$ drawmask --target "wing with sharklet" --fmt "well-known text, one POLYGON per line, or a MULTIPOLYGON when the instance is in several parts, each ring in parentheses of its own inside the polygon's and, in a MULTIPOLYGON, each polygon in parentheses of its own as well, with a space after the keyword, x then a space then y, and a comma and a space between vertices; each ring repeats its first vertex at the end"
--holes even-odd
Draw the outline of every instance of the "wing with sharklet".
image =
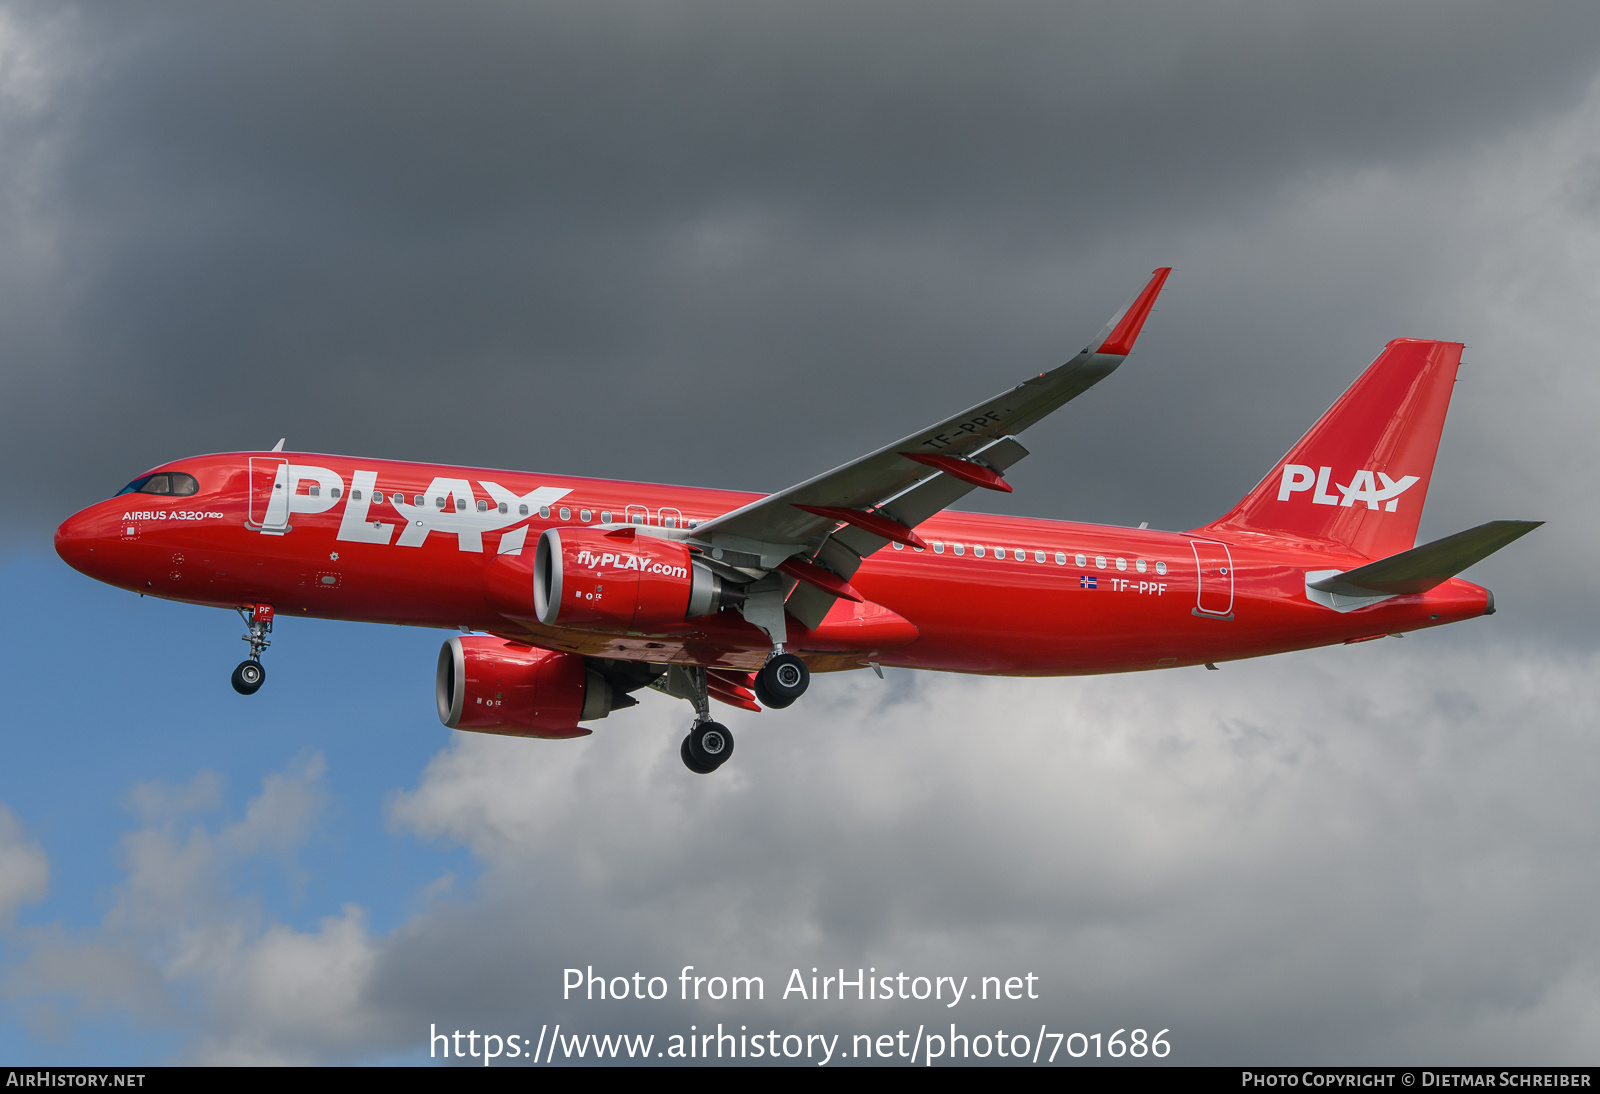
POLYGON ((1064 364, 936 424, 825 473, 699 525, 688 539, 733 575, 753 582, 745 616, 782 645, 784 609, 813 629, 838 599, 859 599, 848 583, 863 559, 892 542, 922 547, 914 527, 979 487, 1010 492, 1003 473, 1028 453, 1014 437, 1115 371, 1131 350, 1171 269, 1161 268, 1080 353, 1064 364))

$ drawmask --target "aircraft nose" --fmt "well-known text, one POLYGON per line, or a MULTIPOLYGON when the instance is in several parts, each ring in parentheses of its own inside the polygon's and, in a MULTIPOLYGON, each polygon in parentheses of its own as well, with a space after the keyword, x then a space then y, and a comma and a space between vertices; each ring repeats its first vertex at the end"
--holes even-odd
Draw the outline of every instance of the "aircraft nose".
POLYGON ((92 510, 86 509, 70 517, 59 526, 54 537, 55 548, 59 556, 69 565, 81 572, 93 576, 91 570, 95 555, 95 548, 101 538, 97 525, 102 522, 96 520, 92 510))

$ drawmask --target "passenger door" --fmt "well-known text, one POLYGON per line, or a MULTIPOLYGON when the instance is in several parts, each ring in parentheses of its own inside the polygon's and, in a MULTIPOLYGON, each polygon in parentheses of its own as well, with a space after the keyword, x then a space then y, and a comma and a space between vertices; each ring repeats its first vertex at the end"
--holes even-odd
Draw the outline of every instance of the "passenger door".
POLYGON ((1191 545, 1196 559, 1198 574, 1197 602, 1194 614, 1223 618, 1231 618, 1234 588, 1231 554, 1225 543, 1191 539, 1191 545))
POLYGON ((288 531, 289 501, 290 486, 287 460, 279 457, 250 457, 250 490, 248 527, 257 528, 265 534, 283 534, 288 531))

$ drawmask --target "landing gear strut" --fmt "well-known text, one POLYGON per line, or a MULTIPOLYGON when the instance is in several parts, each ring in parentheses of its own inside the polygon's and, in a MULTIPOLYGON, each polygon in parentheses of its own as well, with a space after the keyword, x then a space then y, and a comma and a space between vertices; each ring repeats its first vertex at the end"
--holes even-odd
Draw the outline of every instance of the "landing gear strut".
POLYGON ((242 695, 252 695, 264 684, 265 672, 260 660, 261 652, 272 643, 265 636, 272 631, 273 611, 272 605, 259 604, 249 607, 240 607, 236 609, 246 624, 248 631, 241 639, 249 643, 250 651, 249 658, 238 665, 232 674, 231 683, 235 691, 242 695))
POLYGON ((798 656, 783 652, 779 649, 756 675, 753 689, 763 706, 775 709, 783 709, 795 702, 807 689, 810 675, 808 667, 798 656))

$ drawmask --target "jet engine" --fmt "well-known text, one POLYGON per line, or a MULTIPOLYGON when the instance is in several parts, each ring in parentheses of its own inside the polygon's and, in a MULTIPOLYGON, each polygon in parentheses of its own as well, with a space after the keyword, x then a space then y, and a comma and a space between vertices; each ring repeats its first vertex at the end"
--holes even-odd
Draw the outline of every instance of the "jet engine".
POLYGON ((442 645, 437 667, 436 694, 439 718, 449 728, 539 738, 566 738, 586 735, 593 731, 579 727, 578 722, 606 717, 614 709, 635 705, 637 701, 615 689, 578 654, 544 650, 489 636, 464 636, 451 638, 442 645))
POLYGON ((532 586, 534 615, 544 625, 601 630, 640 631, 708 615, 744 601, 742 589, 709 570, 683 543, 635 533, 632 527, 608 531, 586 528, 550 528, 541 535, 536 548, 532 586))

